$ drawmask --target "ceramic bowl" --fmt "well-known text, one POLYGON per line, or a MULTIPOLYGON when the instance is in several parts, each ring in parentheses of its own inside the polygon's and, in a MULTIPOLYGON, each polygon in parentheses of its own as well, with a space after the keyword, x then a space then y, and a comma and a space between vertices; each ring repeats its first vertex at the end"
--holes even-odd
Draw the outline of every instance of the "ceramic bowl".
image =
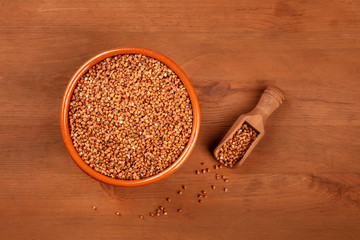
POLYGON ((62 137, 66 148, 74 162, 86 173, 98 181, 112 185, 126 187, 131 187, 140 186, 156 182, 168 176, 178 169, 185 161, 188 158, 194 147, 199 134, 200 122, 200 112, 199 105, 193 86, 188 78, 178 65, 168 58, 161 54, 147 49, 134 47, 122 47, 102 52, 95 56, 82 65, 74 74, 67 85, 62 101, 61 107, 60 124, 62 137), (86 164, 75 149, 70 135, 68 118, 69 106, 73 92, 80 78, 94 65, 106 58, 122 54, 141 54, 159 60, 170 68, 181 80, 188 91, 192 106, 193 114, 193 121, 192 132, 188 142, 182 153, 179 157, 173 164, 163 171, 153 176, 147 178, 136 180, 124 180, 116 179, 103 175, 96 171, 86 164))

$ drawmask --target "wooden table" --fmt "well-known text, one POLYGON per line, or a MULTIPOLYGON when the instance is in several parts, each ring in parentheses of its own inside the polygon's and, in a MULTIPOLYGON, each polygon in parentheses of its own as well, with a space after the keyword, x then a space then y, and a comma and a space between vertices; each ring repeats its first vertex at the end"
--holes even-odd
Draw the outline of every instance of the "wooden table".
POLYGON ((6 0, 0 2, 0 177, 0 239, 360 239, 360 233, 360 11, 360 1, 252 1, 248 0, 202 1, 71 1, 12 1, 6 0), (200 136, 194 151, 186 163, 175 173, 161 182, 134 189, 114 188, 103 185, 84 174, 73 162, 66 151, 60 135, 59 118, 60 103, 66 84, 74 72, 83 62, 101 51, 120 46, 139 46, 157 51, 171 58, 185 71, 195 87, 200 103, 202 118, 200 136), (215 162, 210 151, 239 115, 252 109, 267 85, 276 85, 285 91, 286 101, 268 120, 264 138, 242 167, 237 169, 222 169, 217 172, 228 177, 231 182, 215 181, 213 169, 209 174, 195 175, 194 170, 213 166, 215 162), (147 214, 162 205, 168 208, 168 216, 150 218, 147 214), (208 190, 208 198, 200 205, 196 200, 196 194, 203 189, 208 190), (189 188, 180 197, 176 193, 183 183, 189 188), (164 200, 169 196, 173 199, 170 204, 164 200), (210 187, 213 183, 217 186, 214 192, 210 187), (175 212, 179 208, 184 209, 182 214, 175 212), (141 213, 146 217, 142 220, 138 218, 141 213), (119 210, 123 216, 114 215, 119 210), (226 185, 228 194, 222 190, 226 185))

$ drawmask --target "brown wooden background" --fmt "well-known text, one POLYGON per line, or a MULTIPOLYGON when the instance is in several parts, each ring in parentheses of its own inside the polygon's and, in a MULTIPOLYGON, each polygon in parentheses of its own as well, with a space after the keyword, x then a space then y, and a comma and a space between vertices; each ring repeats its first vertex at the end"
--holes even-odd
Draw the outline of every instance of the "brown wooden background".
POLYGON ((7 239, 360 239, 360 229, 360 1, 341 0, 263 1, 239 0, 212 1, 199 0, 141 1, 135 0, 119 1, 39 0, 19 1, 1 0, 0 6, 0 239, 7 239), (181 169, 163 181, 142 188, 126 189, 103 186, 83 173, 71 160, 62 143, 59 126, 59 113, 62 94, 70 77, 83 62, 101 51, 120 46, 136 46, 148 48, 164 54, 179 64, 191 79, 199 98, 202 116, 200 137, 192 155, 181 169), (221 191, 225 183, 215 182, 214 173, 198 176, 193 173, 204 161, 208 167, 214 164, 210 151, 236 118, 254 107, 263 89, 270 84, 284 89, 287 101, 268 119, 265 137, 242 167, 234 170, 224 169, 218 172, 229 177, 228 194, 221 191), (170 213, 167 217, 150 218, 147 214, 163 203, 170 213), (196 202, 195 194, 202 189, 208 190, 209 198, 201 205, 196 202), (182 184, 189 186, 187 192, 179 197, 175 194, 182 184), (169 195, 174 201, 167 205, 164 199, 169 195), (218 188, 212 192, 208 189, 213 182, 218 188), (184 209, 184 214, 175 213, 180 206, 184 209), (114 215, 115 210, 122 212, 122 217, 114 215), (137 219, 140 213, 146 216, 144 220, 137 219), (90 209, 95 203, 97 211, 90 209))

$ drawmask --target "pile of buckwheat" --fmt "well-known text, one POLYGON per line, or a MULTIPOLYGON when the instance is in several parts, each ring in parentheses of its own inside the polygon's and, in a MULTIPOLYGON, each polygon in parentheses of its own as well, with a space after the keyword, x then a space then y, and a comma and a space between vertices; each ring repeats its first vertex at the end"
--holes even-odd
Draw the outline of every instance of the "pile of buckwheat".
POLYGON ((223 144, 219 151, 217 159, 219 162, 225 166, 232 167, 236 165, 243 157, 246 153, 252 143, 256 139, 259 134, 259 132, 246 122, 244 122, 240 129, 234 134, 232 138, 228 140, 225 144, 223 144))
POLYGON ((140 54, 133 55, 125 54, 103 60, 89 69, 87 73, 82 76, 74 90, 70 104, 69 115, 70 134, 75 148, 81 157, 91 168, 104 175, 118 179, 130 180, 146 178, 159 173, 167 168, 177 160, 187 144, 192 131, 193 115, 190 99, 187 90, 177 75, 164 64, 157 60, 140 54))

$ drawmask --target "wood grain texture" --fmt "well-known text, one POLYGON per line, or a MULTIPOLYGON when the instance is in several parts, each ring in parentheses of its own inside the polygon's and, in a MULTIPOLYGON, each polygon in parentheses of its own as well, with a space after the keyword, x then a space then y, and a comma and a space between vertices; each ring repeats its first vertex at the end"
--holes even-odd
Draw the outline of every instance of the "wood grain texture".
POLYGON ((205 1, 201 0, 169 1, 66 1, 13 1, 5 0, 0 2, 0 208, 0 239, 7 239, 278 239, 359 239, 360 233, 360 82, 360 2, 355 0, 329 1, 289 1, 283 0, 255 1, 245 0, 205 1), (62 94, 70 77, 83 62, 101 51, 121 46, 137 46, 151 49, 170 57, 184 70, 192 82, 199 97, 202 119, 199 140, 191 156, 180 170, 164 180, 149 186, 134 189, 114 188, 100 184, 83 173, 69 157, 61 140, 59 124, 59 111, 62 94), (218 170, 230 179, 230 183, 216 182, 213 171, 209 174, 197 176, 193 170, 201 168, 200 161, 210 168, 214 163, 211 151, 239 115, 252 109, 267 85, 276 85, 285 92, 286 101, 267 121, 266 134, 241 168, 218 170), (138 214, 147 214, 163 203, 168 209, 168 217, 138 219, 138 214), (209 198, 201 205, 196 202, 196 195, 202 188, 208 191, 209 198), (186 184, 189 188, 182 196, 176 196, 181 184, 186 184), (170 205, 165 202, 167 195, 174 199, 170 205), (176 208, 184 208, 184 214, 176 214, 176 208), (121 217, 114 215, 115 210, 123 213, 121 217), (218 188, 214 191, 210 190, 211 183, 218 188), (228 193, 221 191, 227 185, 228 193), (97 211, 90 209, 95 203, 97 211))

